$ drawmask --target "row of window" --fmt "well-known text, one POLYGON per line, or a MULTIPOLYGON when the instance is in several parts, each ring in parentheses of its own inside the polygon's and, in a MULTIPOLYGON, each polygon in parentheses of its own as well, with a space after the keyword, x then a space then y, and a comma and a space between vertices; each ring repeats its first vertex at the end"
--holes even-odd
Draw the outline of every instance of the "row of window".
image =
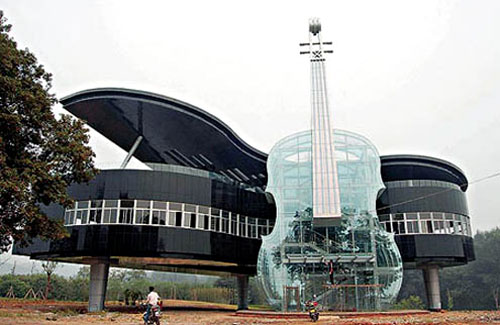
POLYGON ((459 214, 435 212, 420 212, 416 213, 401 213, 380 215, 379 218, 380 222, 388 232, 392 232, 396 234, 451 234, 472 236, 472 232, 469 217, 459 214))
POLYGON ((248 238, 259 238, 271 232, 274 222, 266 219, 254 218, 215 208, 182 203, 144 200, 94 200, 90 201, 79 201, 71 208, 65 211, 64 222, 66 226, 88 224, 120 224, 165 226, 189 228, 225 233, 248 238))
POLYGON ((400 181, 392 181, 384 183, 387 188, 395 188, 418 187, 442 187, 447 188, 460 189, 459 185, 449 182, 442 181, 436 180, 402 180, 400 181))

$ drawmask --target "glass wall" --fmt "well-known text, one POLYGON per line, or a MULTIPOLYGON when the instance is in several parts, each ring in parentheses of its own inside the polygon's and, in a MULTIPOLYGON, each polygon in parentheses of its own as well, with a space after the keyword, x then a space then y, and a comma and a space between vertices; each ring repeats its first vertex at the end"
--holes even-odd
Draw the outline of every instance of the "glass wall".
POLYGON ((146 200, 91 200, 89 201, 77 201, 72 208, 65 210, 64 225, 69 226, 91 224, 121 224, 178 227, 225 233, 241 237, 256 238, 269 234, 275 222, 267 219, 254 218, 215 208, 183 203, 146 200))
POLYGON ((385 230, 378 221, 375 204, 378 192, 383 186, 380 170, 380 159, 376 148, 364 137, 346 131, 334 130, 335 156, 337 162, 342 218, 329 224, 320 223, 312 217, 312 185, 311 132, 302 132, 283 139, 271 150, 267 164, 269 179, 267 190, 273 194, 277 208, 276 224, 271 234, 263 238, 257 266, 258 278, 271 305, 277 309, 294 309, 301 306, 315 294, 322 310, 372 310, 384 308, 396 298, 402 282, 402 260, 393 235, 385 230), (300 302, 292 299, 297 289, 300 293, 300 302))

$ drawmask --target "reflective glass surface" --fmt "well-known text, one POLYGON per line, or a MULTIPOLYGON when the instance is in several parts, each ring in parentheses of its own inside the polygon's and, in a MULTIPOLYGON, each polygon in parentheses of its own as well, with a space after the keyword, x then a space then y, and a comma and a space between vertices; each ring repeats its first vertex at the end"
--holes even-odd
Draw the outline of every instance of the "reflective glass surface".
POLYGON ((346 131, 334 130, 334 136, 342 216, 335 224, 319 224, 312 219, 312 181, 311 132, 302 132, 283 139, 272 149, 268 159, 268 191, 273 194, 277 207, 277 217, 274 229, 268 236, 264 236, 259 256, 257 269, 259 281, 271 305, 277 309, 296 308, 297 301, 290 298, 299 289, 301 307, 314 293, 322 308, 342 310, 371 310, 384 308, 394 301, 400 289, 402 278, 402 260, 393 235, 382 227, 377 218, 375 205, 378 191, 383 187, 380 171, 380 160, 376 148, 364 137, 346 131))

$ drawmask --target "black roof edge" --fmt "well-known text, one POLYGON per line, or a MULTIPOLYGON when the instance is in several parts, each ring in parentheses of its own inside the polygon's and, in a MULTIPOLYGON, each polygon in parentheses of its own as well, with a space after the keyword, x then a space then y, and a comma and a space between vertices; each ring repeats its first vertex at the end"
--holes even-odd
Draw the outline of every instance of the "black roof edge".
POLYGON ((185 102, 169 97, 151 92, 121 88, 105 87, 103 88, 94 88, 81 91, 65 96, 60 99, 60 103, 64 106, 68 106, 77 102, 103 96, 123 96, 131 98, 138 99, 161 102, 167 104, 173 104, 184 109, 190 113, 207 120, 225 133, 230 138, 244 148, 250 151, 260 159, 266 162, 267 158, 267 154, 249 145, 234 132, 229 126, 213 115, 205 111, 200 108, 185 102))
POLYGON ((468 188, 468 180, 465 174, 459 167, 448 161, 438 158, 427 156, 422 155, 402 154, 397 154, 395 155, 386 155, 380 156, 381 161, 382 165, 392 163, 401 163, 406 162, 413 163, 423 163, 431 165, 449 170, 452 174, 456 175, 460 180, 460 184, 456 184, 461 186, 464 191, 468 188))

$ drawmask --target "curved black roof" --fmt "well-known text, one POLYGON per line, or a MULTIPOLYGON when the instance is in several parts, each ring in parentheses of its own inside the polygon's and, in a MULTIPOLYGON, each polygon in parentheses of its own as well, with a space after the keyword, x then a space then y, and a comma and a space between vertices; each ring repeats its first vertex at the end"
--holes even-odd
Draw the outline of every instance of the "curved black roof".
POLYGON ((450 182, 459 185, 464 192, 468 186, 468 181, 463 171, 455 165, 447 161, 432 157, 417 155, 388 155, 384 156, 381 156, 382 174, 382 178, 384 182, 403 180, 418 179, 437 180, 450 182))
MULTIPOLYGON (((133 156, 146 163, 159 163, 184 166, 214 171, 234 180, 259 186, 267 184, 266 166, 267 154, 252 147, 245 142, 221 120, 197 107, 176 99, 148 92, 118 88, 102 88, 82 91, 60 99, 64 108, 76 116, 86 121, 90 126, 128 152, 139 135, 144 137, 133 156)), ((382 177, 385 182, 398 180, 417 179, 426 179, 447 181, 457 184, 465 191, 468 183, 464 173, 458 167, 447 161, 427 156, 413 155, 381 155, 382 169, 382 177)))
POLYGON ((266 183, 266 163, 267 155, 247 144, 222 121, 197 107, 172 98, 148 92, 117 88, 102 88, 82 91, 65 97, 60 100, 66 110, 85 121, 90 126, 126 151, 130 150, 138 136, 144 137, 134 154, 141 162, 181 165, 218 172, 237 181, 261 185, 266 183))

